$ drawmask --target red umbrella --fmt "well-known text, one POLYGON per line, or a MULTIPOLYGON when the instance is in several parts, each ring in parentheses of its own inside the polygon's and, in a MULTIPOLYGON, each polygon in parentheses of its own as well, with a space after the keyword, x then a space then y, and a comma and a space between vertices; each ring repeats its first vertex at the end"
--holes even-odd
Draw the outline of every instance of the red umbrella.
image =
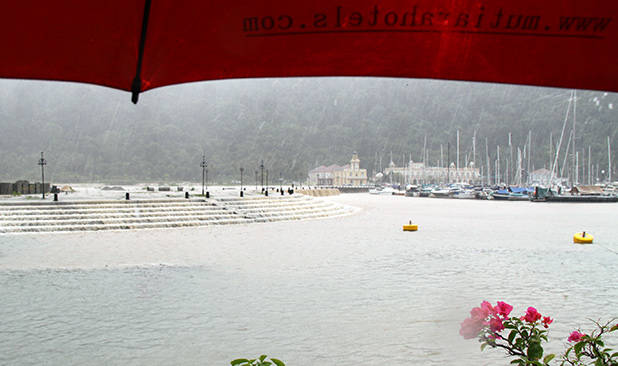
POLYGON ((98 84, 133 92, 134 103, 141 91, 178 83, 229 78, 306 76, 378 76, 449 79, 618 91, 618 2, 613 0, 485 0, 422 0, 414 1, 388 0, 375 1, 357 0, 271 1, 145 0, 110 0, 100 1, 64 0, 43 2, 21 1, 3 1, 0 26, 0 40, 3 50, 0 60, 0 77, 74 81, 98 84))

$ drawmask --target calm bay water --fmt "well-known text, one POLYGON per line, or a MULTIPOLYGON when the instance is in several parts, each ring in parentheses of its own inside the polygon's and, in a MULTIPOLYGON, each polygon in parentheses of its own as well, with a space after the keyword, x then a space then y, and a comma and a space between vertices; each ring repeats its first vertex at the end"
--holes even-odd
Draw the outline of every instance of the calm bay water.
POLYGON ((464 341, 458 334, 459 324, 468 314, 469 309, 484 300, 505 300, 522 314, 529 305, 556 319, 549 332, 556 349, 561 349, 568 332, 578 327, 589 329, 589 319, 618 317, 618 204, 556 204, 386 197, 357 194, 332 197, 326 199, 362 208, 360 212, 347 217, 311 221, 143 231, 0 236, 0 365, 112 365, 225 365, 235 358, 266 353, 291 365, 490 365, 509 364, 499 350, 481 353, 475 340, 464 341), (579 246, 571 244, 572 234, 583 229, 595 235, 595 245, 579 246), (419 224, 420 232, 404 233, 400 227, 410 219, 419 224))

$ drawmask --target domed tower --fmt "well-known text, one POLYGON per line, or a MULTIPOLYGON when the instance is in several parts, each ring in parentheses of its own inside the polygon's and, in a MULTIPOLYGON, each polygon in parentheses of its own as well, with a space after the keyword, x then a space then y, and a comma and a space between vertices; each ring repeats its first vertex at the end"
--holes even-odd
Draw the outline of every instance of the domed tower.
POLYGON ((353 155, 352 160, 351 158, 350 163, 351 171, 358 171, 360 168, 360 161, 358 157, 357 152, 354 152, 353 155))

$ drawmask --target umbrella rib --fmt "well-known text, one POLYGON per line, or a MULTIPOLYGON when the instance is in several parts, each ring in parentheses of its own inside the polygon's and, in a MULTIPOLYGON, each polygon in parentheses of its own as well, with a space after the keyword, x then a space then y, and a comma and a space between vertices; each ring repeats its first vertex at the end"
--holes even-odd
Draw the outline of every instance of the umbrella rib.
POLYGON ((132 94, 132 103, 137 104, 142 85, 141 74, 142 63, 145 44, 148 24, 148 20, 150 11, 151 4, 151 0, 145 0, 143 19, 142 25, 141 34, 139 45, 137 65, 136 70, 136 74, 133 80, 131 88, 132 94))

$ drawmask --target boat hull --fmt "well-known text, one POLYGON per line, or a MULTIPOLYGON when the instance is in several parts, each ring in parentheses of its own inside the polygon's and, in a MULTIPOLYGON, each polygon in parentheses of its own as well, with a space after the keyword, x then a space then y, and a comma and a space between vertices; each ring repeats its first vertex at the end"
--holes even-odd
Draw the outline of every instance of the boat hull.
POLYGON ((562 196, 551 196, 545 197, 545 202, 569 202, 582 203, 586 202, 601 203, 605 203, 618 202, 618 196, 562 196))

